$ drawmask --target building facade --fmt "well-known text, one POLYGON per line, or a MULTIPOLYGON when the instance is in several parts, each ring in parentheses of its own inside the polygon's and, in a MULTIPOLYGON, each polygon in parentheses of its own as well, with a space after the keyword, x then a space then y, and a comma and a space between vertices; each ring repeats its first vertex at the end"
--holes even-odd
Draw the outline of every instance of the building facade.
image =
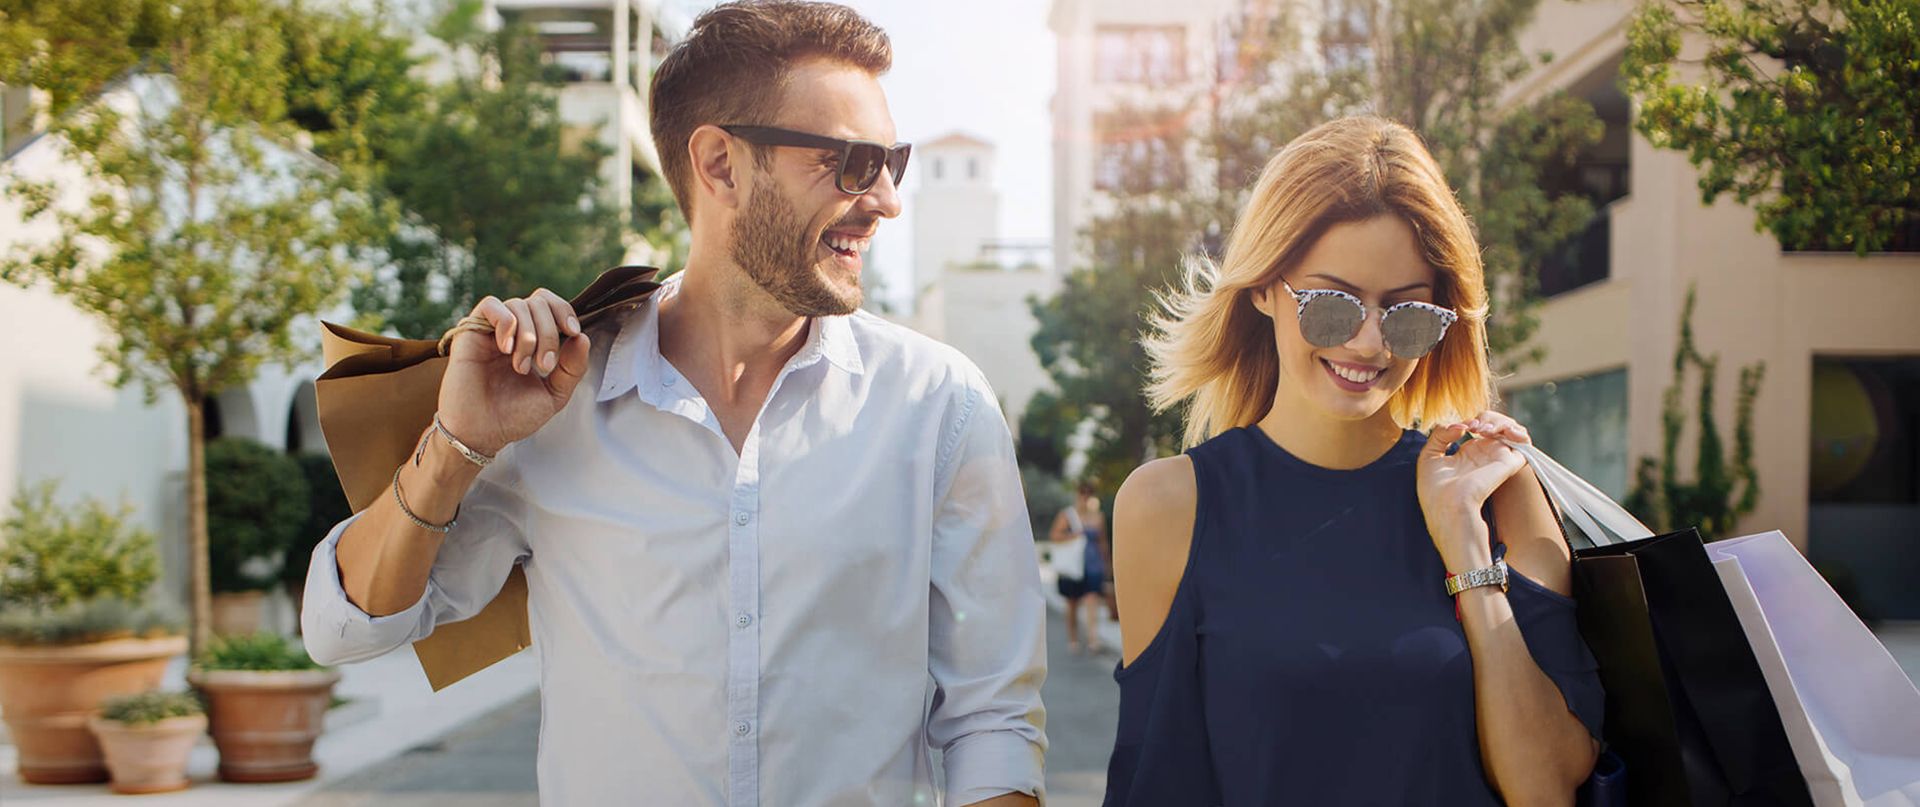
MULTIPOLYGON (((1738 368, 1764 362, 1766 373, 1753 410, 1753 452, 1761 493, 1757 510, 1740 524, 1741 533, 1782 529, 1831 580, 1877 617, 1920 618, 1920 356, 1920 320, 1910 310, 1920 298, 1920 252, 1855 254, 1785 250, 1770 233, 1755 231, 1755 213, 1727 197, 1702 205, 1698 171, 1677 151, 1657 149, 1632 129, 1634 109, 1616 86, 1633 4, 1625 0, 1546 0, 1522 43, 1528 50, 1552 52, 1554 59, 1514 86, 1507 102, 1518 105, 1563 90, 1591 101, 1606 124, 1606 138, 1582 162, 1582 179, 1599 212, 1591 227, 1542 273, 1539 343, 1546 359, 1503 380, 1503 395, 1548 451, 1616 497, 1626 494, 1637 460, 1661 453, 1663 396, 1670 383, 1682 306, 1690 288, 1698 291, 1693 327, 1699 352, 1720 357, 1715 413, 1727 449, 1732 448, 1738 368)), ((1695 377, 1680 397, 1689 414, 1678 452, 1682 479, 1692 479, 1697 431, 1695 377)))
POLYGON ((998 238, 999 196, 994 184, 994 148, 988 141, 956 132, 916 146, 915 161, 918 167, 913 201, 915 311, 910 326, 959 349, 980 367, 994 389, 1011 424, 1016 426, 1029 398, 1051 384, 1029 343, 1038 327, 1026 300, 1051 295, 1057 285, 1045 245, 1010 244, 998 238))

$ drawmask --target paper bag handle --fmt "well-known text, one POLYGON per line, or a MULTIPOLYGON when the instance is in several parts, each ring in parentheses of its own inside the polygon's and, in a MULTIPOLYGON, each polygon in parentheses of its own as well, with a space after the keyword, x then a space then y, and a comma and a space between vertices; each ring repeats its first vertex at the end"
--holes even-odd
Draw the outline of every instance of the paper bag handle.
POLYGON ((1654 533, 1627 510, 1590 483, 1564 467, 1533 445, 1502 440, 1522 455, 1533 468, 1536 476, 1549 496, 1567 519, 1571 520, 1593 545, 1600 546, 1651 537, 1654 533))

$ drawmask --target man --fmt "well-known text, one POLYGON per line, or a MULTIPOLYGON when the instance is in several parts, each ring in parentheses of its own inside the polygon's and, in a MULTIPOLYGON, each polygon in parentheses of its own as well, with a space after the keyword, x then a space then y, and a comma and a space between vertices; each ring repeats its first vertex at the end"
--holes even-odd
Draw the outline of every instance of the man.
POLYGON ((823 3, 768 0, 725 4, 702 15, 654 76, 652 128, 666 174, 694 234, 686 268, 634 313, 584 333, 563 299, 544 290, 520 300, 484 299, 473 309, 495 332, 459 334, 439 394, 438 420, 381 501, 334 529, 315 552, 304 621, 308 650, 324 664, 370 659, 476 612, 497 593, 515 561, 524 564, 542 673, 541 802, 552 805, 933 805, 930 748, 942 749, 947 805, 1037 805, 1042 794, 1044 609, 1008 427, 981 373, 955 351, 859 311, 861 250, 900 205, 895 186, 905 163, 877 77, 891 66, 886 34, 847 8, 823 3))

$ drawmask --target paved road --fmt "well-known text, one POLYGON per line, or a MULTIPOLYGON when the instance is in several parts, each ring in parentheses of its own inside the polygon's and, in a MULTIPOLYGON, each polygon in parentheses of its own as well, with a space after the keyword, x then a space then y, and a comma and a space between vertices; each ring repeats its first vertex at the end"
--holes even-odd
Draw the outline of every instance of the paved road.
MULTIPOLYGON (((469 807, 529 807, 536 805, 535 756, 540 709, 536 697, 530 696, 474 721, 435 743, 411 749, 400 757, 328 787, 299 803, 301 807, 435 807, 448 803, 469 807)), ((1052 744, 1048 765, 1049 807, 1098 807, 1102 797, 1107 756, 1112 744, 1118 695, 1110 674, 1115 660, 1111 655, 1094 659, 1067 655, 1063 623, 1057 614, 1049 615, 1050 675, 1043 692, 1052 744)))

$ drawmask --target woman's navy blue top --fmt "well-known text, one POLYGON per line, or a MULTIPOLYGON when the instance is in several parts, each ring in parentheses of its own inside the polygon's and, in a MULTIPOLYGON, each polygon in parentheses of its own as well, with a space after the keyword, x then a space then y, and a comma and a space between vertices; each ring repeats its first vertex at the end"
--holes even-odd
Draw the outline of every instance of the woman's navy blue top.
MULTIPOLYGON (((1499 805, 1481 767, 1470 651, 1444 584, 1446 570, 1429 537, 1416 494, 1416 461, 1427 437, 1409 429, 1388 453, 1363 468, 1342 471, 1313 466, 1291 455, 1254 426, 1228 431, 1190 450, 1198 494, 1189 561, 1163 626, 1139 657, 1115 673, 1122 692, 1117 740, 1109 765, 1108 807, 1252 807, 1258 805, 1499 805)), ((1559 688, 1572 712, 1598 738, 1604 702, 1594 660, 1578 633, 1573 600, 1513 573, 1508 598, 1533 659, 1559 688)))

